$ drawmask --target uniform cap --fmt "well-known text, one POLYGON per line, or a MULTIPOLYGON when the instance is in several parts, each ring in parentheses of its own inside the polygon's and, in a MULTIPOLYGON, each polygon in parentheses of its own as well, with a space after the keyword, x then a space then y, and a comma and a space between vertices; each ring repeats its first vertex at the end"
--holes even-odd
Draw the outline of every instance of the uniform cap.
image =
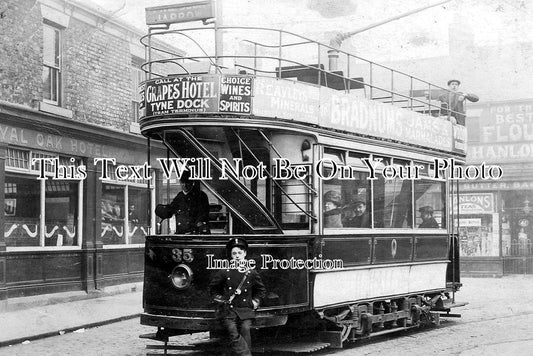
POLYGON ((187 170, 184 170, 179 179, 181 183, 185 183, 190 182, 190 172, 187 168, 187 170))
POLYGON ((159 218, 164 219, 170 218, 172 215, 167 205, 162 204, 158 204, 155 209, 155 213, 159 218))
POLYGON ((227 242, 226 247, 227 251, 231 251, 234 247, 238 247, 244 250, 247 250, 248 248, 248 244, 245 239, 241 238, 232 238, 227 242))
POLYGON ((454 82, 458 84, 459 85, 462 83, 458 80, 456 79, 452 79, 448 81, 447 84, 448 86, 452 83, 454 82))
POLYGON ((332 202, 338 205, 341 205, 341 195, 339 192, 332 190, 330 190, 324 194, 324 201, 327 202, 332 202))
POLYGON ((422 212, 426 212, 433 213, 434 211, 433 207, 429 206, 424 206, 419 208, 419 212, 424 213, 422 212))

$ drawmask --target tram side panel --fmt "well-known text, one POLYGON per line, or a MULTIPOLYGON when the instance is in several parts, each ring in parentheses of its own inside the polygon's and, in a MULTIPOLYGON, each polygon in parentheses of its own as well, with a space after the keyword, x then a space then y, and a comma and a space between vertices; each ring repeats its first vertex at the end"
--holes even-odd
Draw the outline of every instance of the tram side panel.
MULTIPOLYGON (((145 276, 143 296, 144 313, 141 318, 141 324, 191 331, 207 331, 217 327, 214 314, 215 308, 208 286, 213 276, 220 268, 214 264, 227 259, 225 247, 226 240, 210 241, 195 241, 174 236, 148 236, 145 249, 145 276)), ((288 242, 279 240, 258 243, 250 240, 248 258, 256 261, 256 268, 262 278, 267 290, 267 294, 258 311, 257 326, 272 326, 287 319, 265 320, 271 317, 309 309, 309 274, 308 269, 286 268, 291 260, 308 260, 308 242, 288 242)))
POLYGON ((437 292, 446 290, 446 269, 448 265, 448 253, 449 239, 447 235, 425 235, 421 236, 377 236, 373 237, 363 236, 356 237, 334 236, 322 239, 322 255, 324 259, 340 259, 344 261, 344 270, 313 271, 313 308, 319 308, 345 304, 361 300, 378 300, 397 296, 418 294, 428 292, 437 292))

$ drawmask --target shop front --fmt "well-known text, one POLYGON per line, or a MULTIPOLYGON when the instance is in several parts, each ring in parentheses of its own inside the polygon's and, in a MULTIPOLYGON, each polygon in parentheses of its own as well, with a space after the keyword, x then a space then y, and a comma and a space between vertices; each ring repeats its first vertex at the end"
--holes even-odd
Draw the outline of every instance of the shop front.
POLYGON ((144 236, 150 231, 149 206, 156 199, 152 178, 143 175, 140 168, 146 160, 146 143, 144 138, 66 119, 10 105, 0 105, 0 182, 4 188, 0 195, 0 202, 5 211, 0 217, 3 233, 0 237, 0 302, 9 302, 9 298, 64 291, 93 290, 116 284, 142 281, 144 236), (126 168, 118 170, 119 165, 126 168))
POLYGON ((461 199, 460 206, 460 232, 463 275, 474 275, 533 274, 533 268, 533 148, 533 99, 516 101, 496 102, 479 106, 474 110, 479 112, 479 117, 473 117, 468 124, 468 145, 467 164, 479 164, 483 163, 501 166, 504 175, 498 180, 487 180, 465 181, 460 184, 461 199))

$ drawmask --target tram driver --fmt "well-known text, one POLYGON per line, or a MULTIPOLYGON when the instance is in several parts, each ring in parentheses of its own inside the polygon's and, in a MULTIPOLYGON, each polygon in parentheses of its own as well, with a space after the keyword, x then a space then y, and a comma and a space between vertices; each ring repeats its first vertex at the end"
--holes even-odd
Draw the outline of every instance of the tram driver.
POLYGON ((209 221, 209 201, 207 196, 204 192, 200 190, 199 182, 190 179, 190 171, 185 170, 180 178, 180 183, 182 191, 178 193, 171 203, 167 205, 158 204, 155 211, 156 215, 162 219, 171 218, 174 214, 176 222, 176 234, 210 234, 209 221))
POLYGON ((439 224, 438 223, 433 216, 433 212, 434 212, 433 208, 430 206, 424 206, 418 209, 421 214, 422 222, 419 226, 419 228, 439 228, 439 224))

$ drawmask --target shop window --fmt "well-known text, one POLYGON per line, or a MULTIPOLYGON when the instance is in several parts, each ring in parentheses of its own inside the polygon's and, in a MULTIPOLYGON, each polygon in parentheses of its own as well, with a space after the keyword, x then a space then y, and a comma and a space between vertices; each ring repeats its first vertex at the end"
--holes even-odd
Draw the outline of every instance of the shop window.
POLYGON ((19 149, 8 148, 7 153, 6 167, 24 170, 29 170, 30 166, 29 163, 30 151, 18 150, 19 149))
POLYGON ((45 228, 44 232, 45 240, 45 246, 69 246, 78 245, 78 238, 77 234, 78 224, 77 220, 78 216, 78 191, 79 181, 69 181, 47 180, 45 184, 45 228))
POLYGON ((127 241, 124 226, 125 198, 125 186, 121 185, 107 184, 103 183, 102 186, 101 213, 101 236, 103 244, 126 244, 127 241))
POLYGON ((5 200, 4 214, 5 218, 4 231, 5 240, 7 246, 40 246, 40 198, 41 190, 39 180, 32 176, 25 177, 20 175, 7 174, 5 180, 4 186, 5 200))
POLYGON ((519 190, 515 191, 506 191, 502 193, 502 207, 501 226, 502 234, 501 238, 502 252, 502 256, 533 256, 533 193, 530 191, 519 190))
POLYGON ((61 33, 60 29, 44 22, 43 27, 43 70, 42 74, 43 86, 43 97, 46 102, 57 105, 61 104, 61 33))
POLYGON ((31 162, 36 158, 52 158, 61 165, 82 165, 82 160, 55 156, 48 153, 24 150, 8 147, 6 163, 6 179, 4 187, 5 195, 5 206, 4 213, 6 220, 4 231, 7 247, 81 246, 81 237, 78 233, 78 222, 81 215, 79 203, 82 192, 81 187, 83 183, 79 180, 54 180, 50 178, 54 171, 54 167, 50 161, 45 161, 45 170, 46 180, 39 180, 38 175, 40 171, 40 161, 31 162))
POLYGON ((128 187, 128 226, 129 242, 133 244, 145 243, 145 236, 148 235, 149 221, 149 202, 150 198, 145 187, 143 190, 142 188, 128 187))
MULTIPOLYGON (((474 193, 463 193, 458 195, 459 209, 459 216, 458 227, 460 243, 460 252, 462 256, 474 257, 489 256, 499 256, 500 243, 499 238, 499 219, 495 207, 495 202, 493 193, 487 192, 476 192, 474 193)), ((458 208, 454 206, 454 212, 458 208)))
POLYGON ((153 189, 147 192, 147 185, 148 181, 143 179, 135 179, 121 180, 117 179, 113 165, 108 165, 108 178, 102 183, 102 198, 100 202, 101 210, 101 238, 104 245, 142 244, 149 233, 150 216, 151 212, 149 210, 151 196, 153 189))

